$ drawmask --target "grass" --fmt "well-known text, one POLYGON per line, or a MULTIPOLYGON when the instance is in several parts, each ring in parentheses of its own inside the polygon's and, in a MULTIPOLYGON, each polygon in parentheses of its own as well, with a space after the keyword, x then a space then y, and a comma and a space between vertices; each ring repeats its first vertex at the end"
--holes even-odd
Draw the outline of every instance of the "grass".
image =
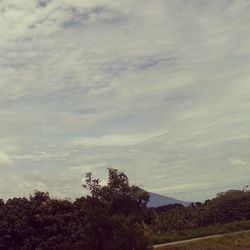
POLYGON ((213 235, 217 234, 221 234, 246 230, 250 229, 250 220, 246 220, 248 221, 239 221, 231 223, 225 224, 218 224, 218 225, 192 229, 180 231, 175 231, 167 232, 163 234, 158 234, 152 235, 152 238, 153 244, 157 244, 171 242, 183 240, 188 239, 196 238, 200 237, 213 235))
POLYGON ((208 239, 195 241, 196 242, 183 243, 178 245, 159 248, 159 250, 250 250, 250 232, 242 232, 244 233, 239 233, 231 235, 224 236, 217 238, 208 239))

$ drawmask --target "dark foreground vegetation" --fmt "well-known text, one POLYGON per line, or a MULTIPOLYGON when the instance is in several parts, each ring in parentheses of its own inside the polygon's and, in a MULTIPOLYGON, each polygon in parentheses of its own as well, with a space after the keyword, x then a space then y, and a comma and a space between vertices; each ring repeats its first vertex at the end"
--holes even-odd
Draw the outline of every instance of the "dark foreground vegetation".
POLYGON ((89 190, 90 195, 77 199, 73 202, 66 200, 51 199, 48 193, 37 192, 28 199, 24 198, 17 198, 9 199, 5 204, 1 199, 0 204, 0 249, 53 249, 110 250, 142 250, 147 249, 150 245, 148 232, 144 222, 147 214, 146 205, 149 199, 148 193, 136 186, 130 186, 126 175, 113 169, 109 169, 109 177, 107 186, 100 186, 100 179, 94 179, 90 173, 86 174, 85 185, 83 186, 89 190))
POLYGON ((74 201, 55 199, 50 197, 48 193, 36 192, 28 198, 14 198, 6 201, 0 200, 0 249, 57 249, 108 250, 144 250, 152 248, 152 243, 158 243, 239 230, 250 228, 250 213, 250 192, 246 190, 231 190, 220 194, 215 198, 202 203, 192 203, 187 207, 177 204, 153 208, 146 208, 149 197, 148 193, 137 186, 130 186, 126 175, 114 169, 108 169, 108 184, 102 187, 99 179, 94 179, 91 173, 86 174, 84 187, 89 190, 89 195, 79 198, 74 201))

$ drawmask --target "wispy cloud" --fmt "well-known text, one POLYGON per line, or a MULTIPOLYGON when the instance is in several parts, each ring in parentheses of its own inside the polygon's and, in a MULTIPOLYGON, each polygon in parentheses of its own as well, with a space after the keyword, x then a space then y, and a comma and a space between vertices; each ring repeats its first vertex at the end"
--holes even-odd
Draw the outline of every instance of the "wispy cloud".
POLYGON ((49 189, 54 195, 74 197, 81 194, 81 178, 85 169, 95 172, 100 178, 105 179, 105 167, 117 167, 129 174, 131 182, 143 185, 146 189, 158 190, 163 194, 175 195, 179 198, 202 199, 222 190, 221 181, 228 187, 247 185, 249 173, 250 119, 249 113, 250 103, 250 54, 250 37, 249 33, 250 5, 248 1, 233 1, 229 0, 201 2, 193 0, 166 1, 162 0, 150 1, 122 1, 100 0, 89 1, 67 0, 49 0, 27 1, 1 0, 0 5, 0 112, 1 119, 0 132, 0 165, 12 164, 11 168, 0 167, 1 188, 3 197, 29 194, 36 188, 49 189), (201 182, 199 178, 214 189, 205 193, 197 185, 201 182), (18 194, 14 187, 19 184, 18 194))
POLYGON ((12 160, 5 152, 1 151, 0 152, 0 167, 8 165, 10 165, 14 162, 12 160))

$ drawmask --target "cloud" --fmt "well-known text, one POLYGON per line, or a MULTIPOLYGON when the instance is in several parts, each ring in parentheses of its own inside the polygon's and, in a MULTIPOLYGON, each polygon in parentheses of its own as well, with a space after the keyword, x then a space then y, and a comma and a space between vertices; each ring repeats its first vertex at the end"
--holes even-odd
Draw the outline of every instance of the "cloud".
POLYGON ((5 153, 6 152, 0 151, 0 168, 1 166, 12 165, 13 163, 12 159, 5 153))
POLYGON ((123 146, 121 147, 128 146, 132 146, 144 143, 146 143, 149 141, 153 140, 157 137, 165 136, 164 135, 168 132, 157 132, 157 133, 149 135, 144 134, 140 135, 141 134, 131 135, 127 135, 129 134, 123 135, 107 135, 99 137, 87 137, 83 138, 79 137, 73 140, 72 144, 76 146, 92 147, 109 146, 113 146, 111 147, 118 146, 116 147, 123 146))
POLYGON ((249 157, 250 131, 249 101, 250 87, 249 49, 250 39, 248 23, 250 6, 248 1, 208 1, 202 4, 198 1, 131 0, 127 1, 96 0, 92 1, 65 0, 13 1, 2 0, 0 4, 0 90, 0 113, 1 117, 0 134, 0 145, 5 159, 12 158, 12 168, 1 168, 1 189, 6 197, 31 193, 39 185, 56 195, 74 197, 81 194, 81 180, 84 170, 95 172, 98 177, 105 179, 107 167, 116 167, 126 172, 133 183, 139 184, 150 190, 157 190, 163 194, 170 193, 178 198, 201 199, 210 197, 225 187, 241 186, 247 183, 249 157), (211 191, 206 192, 199 186, 201 182, 211 183, 203 188, 211 191), (17 194, 14 189, 16 183, 20 187, 17 194))
POLYGON ((204 188, 202 189, 208 188, 212 186, 212 183, 203 183, 205 182, 200 183, 196 182, 197 183, 192 183, 180 184, 175 186, 165 187, 166 188, 155 190, 158 192, 176 192, 185 190, 190 192, 191 191, 197 190, 197 188, 204 188))
POLYGON ((238 158, 231 158, 230 161, 231 165, 236 166, 246 166, 247 164, 247 162, 238 158))

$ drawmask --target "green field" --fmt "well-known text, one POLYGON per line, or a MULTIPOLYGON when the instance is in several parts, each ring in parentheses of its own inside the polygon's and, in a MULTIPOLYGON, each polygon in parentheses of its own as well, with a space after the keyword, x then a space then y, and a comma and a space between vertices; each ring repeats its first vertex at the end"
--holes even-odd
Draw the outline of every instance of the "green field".
POLYGON ((153 244, 157 244, 171 242, 178 241, 195 238, 219 234, 223 234, 232 232, 236 232, 250 229, 250 221, 248 220, 246 221, 239 221, 226 224, 219 224, 214 226, 210 226, 201 228, 189 229, 190 230, 177 231, 167 232, 164 234, 153 235, 152 238, 153 244))
POLYGON ((231 235, 224 236, 217 238, 208 239, 185 243, 173 246, 168 246, 160 248, 157 249, 162 250, 250 250, 250 232, 242 232, 244 233, 239 233, 231 235))

